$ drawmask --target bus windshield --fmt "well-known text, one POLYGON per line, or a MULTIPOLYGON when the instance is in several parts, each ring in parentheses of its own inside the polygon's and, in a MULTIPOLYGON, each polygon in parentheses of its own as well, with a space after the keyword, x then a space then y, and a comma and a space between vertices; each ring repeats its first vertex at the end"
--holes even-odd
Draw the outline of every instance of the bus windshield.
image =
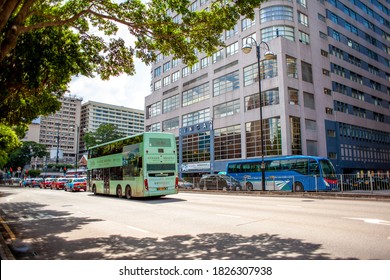
POLYGON ((319 160, 320 165, 322 170, 322 175, 325 177, 336 177, 335 172, 335 170, 332 164, 329 160, 319 160))

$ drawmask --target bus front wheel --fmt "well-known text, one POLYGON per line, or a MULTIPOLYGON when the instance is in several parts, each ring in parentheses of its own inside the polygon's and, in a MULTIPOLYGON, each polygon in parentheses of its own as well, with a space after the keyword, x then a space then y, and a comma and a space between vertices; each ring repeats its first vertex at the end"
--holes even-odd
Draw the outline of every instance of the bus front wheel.
POLYGON ((131 189, 128 185, 125 190, 125 193, 126 199, 131 199, 131 189))
POLYGON ((304 190, 304 188, 302 184, 303 183, 297 182, 294 184, 294 191, 297 192, 303 192, 304 190))
POLYGON ((249 182, 246 183, 246 188, 248 191, 252 191, 253 189, 253 184, 249 182))
POLYGON ((117 186, 116 195, 117 193, 118 198, 122 198, 122 190, 121 186, 117 186))
POLYGON ((92 191, 95 196, 97 192, 96 191, 96 186, 94 185, 93 184, 92 191))

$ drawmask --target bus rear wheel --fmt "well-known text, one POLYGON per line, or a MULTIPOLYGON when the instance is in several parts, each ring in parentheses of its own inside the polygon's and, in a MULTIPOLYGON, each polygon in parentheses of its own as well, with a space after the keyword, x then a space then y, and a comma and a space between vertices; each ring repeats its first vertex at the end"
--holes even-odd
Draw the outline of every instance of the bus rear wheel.
POLYGON ((132 195, 131 197, 131 189, 128 185, 125 190, 125 195, 126 199, 131 199, 132 195))
POLYGON ((118 198, 122 198, 122 190, 121 186, 117 186, 116 195, 117 193, 118 198))
POLYGON ((303 192, 304 190, 304 188, 301 182, 295 182, 294 185, 294 191, 297 192, 303 192))

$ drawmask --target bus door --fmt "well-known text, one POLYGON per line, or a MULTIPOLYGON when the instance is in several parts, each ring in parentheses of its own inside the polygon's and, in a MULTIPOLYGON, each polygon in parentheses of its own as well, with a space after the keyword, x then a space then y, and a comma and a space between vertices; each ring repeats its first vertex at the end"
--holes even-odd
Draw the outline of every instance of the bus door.
POLYGON ((111 169, 107 168, 104 168, 103 171, 103 182, 104 194, 109 194, 110 192, 110 174, 109 170, 111 169))

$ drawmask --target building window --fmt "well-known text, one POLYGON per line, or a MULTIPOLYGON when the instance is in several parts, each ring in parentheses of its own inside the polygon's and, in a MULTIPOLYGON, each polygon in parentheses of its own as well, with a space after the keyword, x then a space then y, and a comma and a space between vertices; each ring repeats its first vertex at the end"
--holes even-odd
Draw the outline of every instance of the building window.
POLYGON ((196 124, 205 122, 210 120, 210 110, 211 109, 207 108, 205 109, 187 114, 182 116, 182 126, 185 127, 196 124))
POLYGON ((163 72, 169 71, 171 68, 171 62, 169 61, 163 64, 163 72))
POLYGON ((160 75, 161 75, 161 66, 160 66, 156 68, 155 67, 153 74, 154 72, 154 77, 156 77, 160 75))
POLYGON ((164 99, 162 105, 163 103, 163 113, 167 113, 175 110, 179 108, 180 104, 179 103, 180 99, 178 93, 177 95, 164 99))
POLYGON ((241 23, 241 30, 243 31, 255 25, 255 20, 252 20, 248 18, 246 18, 242 20, 241 23))
POLYGON ((160 123, 156 123, 151 125, 147 128, 147 131, 154 132, 160 132, 161 130, 161 125, 160 123))
POLYGON ((309 92, 305 92, 303 93, 304 99, 304 105, 306 108, 315 109, 315 105, 314 94, 308 93, 309 92))
POLYGON ((261 38, 266 42, 278 37, 283 37, 289 40, 294 41, 295 41, 294 31, 294 27, 290 26, 282 25, 277 25, 273 26, 261 29, 261 38))
POLYGON ((280 5, 281 6, 272 6, 260 9, 260 23, 264 23, 266 22, 284 20, 293 21, 293 8, 288 6, 284 6, 280 5))
POLYGON ((213 80, 213 94, 214 96, 218 96, 237 89, 239 88, 239 73, 240 72, 236 71, 228 74, 213 80))
POLYGON ((232 37, 237 34, 238 34, 238 24, 237 24, 233 27, 234 28, 225 32, 225 38, 226 40, 232 37))
POLYGON ((169 119, 162 122, 162 125, 163 131, 168 131, 179 128, 179 117, 174 118, 170 119, 169 119))
POLYGON ((189 75, 190 73, 190 68, 187 66, 183 68, 182 71, 182 77, 185 77, 189 75))
POLYGON ((312 65, 303 61, 301 61, 302 79, 304 81, 311 83, 313 83, 312 66, 312 65))
POLYGON ((171 77, 169 76, 167 76, 163 78, 163 85, 164 87, 170 84, 171 80, 171 77))
POLYGON ((199 62, 196 62, 195 64, 191 66, 191 73, 195 73, 196 72, 200 69, 200 65, 199 62))
POLYGON ((305 119, 305 129, 308 130, 313 131, 317 131, 317 128, 316 121, 314 120, 305 119))
POLYGON ((307 45, 311 44, 310 43, 310 38, 309 34, 306 33, 302 31, 299 31, 299 41, 304 44, 307 45))
POLYGON ((277 77, 278 75, 277 58, 272 59, 266 60, 267 59, 262 60, 260 64, 262 76, 261 77, 262 80, 266 79, 271 78, 277 77))
POLYGON ((148 106, 147 110, 148 112, 148 118, 157 116, 161 114, 161 102, 159 102, 161 101, 157 102, 148 106))
POLYGON ((154 90, 156 90, 160 89, 162 84, 161 80, 159 80, 155 82, 154 85, 154 90))
POLYGON ((318 154, 318 146, 317 141, 309 140, 307 140, 306 143, 307 149, 307 153, 308 155, 317 156, 318 154))
POLYGON ((333 109, 328 107, 326 107, 325 110, 326 114, 331 115, 333 115, 333 109))
POLYGON ((324 94, 329 95, 331 95, 331 89, 325 88, 324 89, 324 94))
POLYGON ((260 105, 259 98, 259 94, 258 93, 245 97, 245 111, 253 110, 254 109, 259 108, 259 103, 260 105))
POLYGON ((223 50, 220 50, 216 52, 212 55, 212 62, 213 64, 218 62, 219 61, 223 59, 223 50))
POLYGON ((307 15, 304 14, 298 11, 298 22, 303 25, 307 27, 309 26, 308 19, 307 15))
POLYGON ((233 115, 235 114, 239 114, 240 112, 240 100, 238 99, 236 100, 230 101, 225 103, 214 106, 214 117, 215 119, 233 115))
POLYGON ((287 76, 291 78, 298 78, 297 62, 296 58, 292 57, 287 55, 286 57, 287 69, 287 76))
POLYGON ((233 55, 237 53, 238 53, 238 42, 236 42, 226 47, 226 57, 232 56, 233 55))
POLYGON ((301 134, 300 120, 298 117, 294 117, 290 116, 290 124, 291 132, 290 130, 291 150, 291 154, 295 155, 299 155, 302 154, 301 134))
POLYGON ((183 100, 182 105, 183 107, 186 106, 196 103, 209 98, 210 96, 209 88, 209 84, 207 81, 207 83, 200 85, 190 89, 183 92, 182 97, 183 100))
POLYGON ((245 67, 243 70, 244 76, 244 87, 248 86, 258 81, 258 68, 257 63, 245 67))
POLYGON ((293 88, 288 88, 289 100, 289 104, 294 105, 299 105, 299 97, 298 90, 293 88))
POLYGON ((201 61, 201 69, 206 68, 209 64, 210 58, 208 57, 204 57, 206 58, 202 58, 201 61))
MULTIPOLYGON (((264 143, 264 152, 266 156, 271 155, 282 155, 282 140, 280 126, 280 117, 273 117, 275 118, 263 119, 264 143)), ((255 157, 261 157, 261 139, 260 122, 258 119, 257 121, 247 122, 245 127, 246 131, 245 133, 246 145, 247 148, 246 153, 246 158, 255 157)))
POLYGON ((226 127, 214 130, 214 141, 215 159, 218 160, 230 159, 237 158, 241 158, 241 125, 236 125, 234 126, 226 127))
POLYGON ((203 133, 193 134, 183 137, 182 144, 182 158, 183 162, 210 162, 210 132, 203 133))
POLYGON ((177 71, 173 73, 172 76, 172 83, 177 81, 180 77, 180 71, 177 71))

